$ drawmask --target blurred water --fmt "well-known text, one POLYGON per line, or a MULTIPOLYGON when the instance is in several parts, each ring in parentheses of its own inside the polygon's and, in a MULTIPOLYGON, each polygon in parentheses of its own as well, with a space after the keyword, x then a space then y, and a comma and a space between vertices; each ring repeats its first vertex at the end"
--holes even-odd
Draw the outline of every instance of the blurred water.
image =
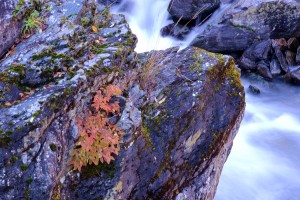
POLYGON ((154 50, 160 50, 168 48, 174 46, 180 46, 182 43, 182 41, 176 40, 170 37, 162 38, 160 35, 160 29, 169 24, 173 22, 168 19, 168 14, 167 10, 168 4, 168 0, 124 0, 120 6, 116 7, 112 12, 121 13, 125 15, 128 22, 132 31, 138 38, 138 43, 136 47, 135 51, 139 53, 154 50))
MULTIPOLYGON (((244 119, 241 125, 239 132, 234 141, 232 151, 224 167, 221 177, 215 200, 300 200, 300 88, 287 85, 283 83, 271 83, 271 87, 261 86, 262 93, 256 97, 247 92, 246 97, 247 106, 244 119)), ((174 46, 186 47, 193 40, 197 33, 203 32, 208 25, 217 21, 222 14, 229 8, 230 4, 223 4, 211 17, 211 18, 200 27, 191 32, 185 41, 179 41, 172 38, 162 38, 160 35, 160 29, 171 22, 168 18, 167 8, 169 0, 124 0, 122 4, 114 9, 114 12, 123 13, 126 17, 134 34, 136 34, 139 41, 136 48, 136 52, 143 52, 155 49, 165 49, 174 46)), ((242 80, 246 89, 250 83, 246 80, 242 80)))
MULTIPOLYGON (((245 116, 238 133, 234 141, 232 151, 224 167, 219 184, 215 200, 238 200, 242 199, 249 200, 300 200, 300 106, 300 88, 280 83, 273 83, 271 88, 262 86, 262 93, 258 96, 253 96, 247 92, 246 97, 247 104, 245 116)), ((248 80, 244 80, 244 85, 246 89, 249 84, 248 80)))

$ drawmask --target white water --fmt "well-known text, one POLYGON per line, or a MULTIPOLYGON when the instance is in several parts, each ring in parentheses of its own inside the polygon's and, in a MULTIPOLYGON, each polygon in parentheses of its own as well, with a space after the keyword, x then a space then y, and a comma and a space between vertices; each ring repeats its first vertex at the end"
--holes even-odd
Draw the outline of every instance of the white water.
MULTIPOLYGON (((300 200, 300 94, 300 87, 294 87, 286 85, 282 83, 275 83, 270 87, 261 86, 262 94, 258 96, 253 96, 247 93, 246 98, 247 103, 245 117, 241 125, 240 130, 235 139, 232 151, 224 167, 221 177, 215 200, 300 200)), ((230 4, 222 5, 220 9, 204 24, 196 30, 191 32, 185 42, 179 41, 169 38, 162 38, 160 35, 160 29, 164 26, 170 23, 167 12, 168 0, 124 0, 123 4, 113 11, 125 14, 132 30, 137 36, 139 41, 136 50, 138 52, 143 52, 155 49, 164 49, 174 46, 186 47, 193 39, 196 32, 204 31, 207 26, 217 20, 219 16, 229 8, 230 4)), ((249 84, 248 80, 242 80, 246 89, 249 84)))
MULTIPOLYGON (((245 116, 235 140, 231 153, 225 165, 222 173, 215 200, 300 200, 300 95, 300 88, 285 85, 281 83, 279 84, 272 84, 275 88, 265 88, 262 86, 262 93, 258 96, 252 96, 249 92, 246 96, 247 106, 245 116)), ((249 84, 245 79, 244 84, 246 89, 249 84)))

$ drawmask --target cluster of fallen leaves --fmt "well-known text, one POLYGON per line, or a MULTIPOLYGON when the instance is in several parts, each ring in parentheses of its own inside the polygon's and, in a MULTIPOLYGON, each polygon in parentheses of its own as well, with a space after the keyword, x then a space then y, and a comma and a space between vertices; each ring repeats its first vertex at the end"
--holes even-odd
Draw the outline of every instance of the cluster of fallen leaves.
POLYGON ((89 164, 93 164, 98 165, 100 160, 102 164, 105 162, 109 164, 114 159, 113 154, 118 155, 120 148, 120 137, 123 133, 117 126, 110 123, 108 118, 109 114, 114 114, 120 112, 119 102, 117 100, 113 103, 110 102, 111 98, 116 95, 120 95, 122 93, 121 89, 114 85, 108 85, 107 87, 99 90, 97 92, 93 99, 93 103, 91 106, 94 111, 89 111, 87 115, 82 118, 77 118, 78 127, 80 136, 75 149, 71 153, 72 159, 70 163, 73 166, 74 170, 78 170, 81 171, 82 167, 89 164))

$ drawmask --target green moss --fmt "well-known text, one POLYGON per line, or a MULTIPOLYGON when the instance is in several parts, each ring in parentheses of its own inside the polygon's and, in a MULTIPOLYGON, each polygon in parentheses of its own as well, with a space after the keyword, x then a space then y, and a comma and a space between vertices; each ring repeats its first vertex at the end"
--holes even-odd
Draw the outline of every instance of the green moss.
POLYGON ((87 27, 91 21, 88 17, 84 17, 80 19, 80 25, 84 27, 87 27))
POLYGON ((19 1, 13 13, 13 17, 15 18, 16 17, 18 12, 19 12, 21 7, 25 4, 24 0, 19 0, 19 1))
POLYGON ((13 131, 11 130, 6 130, 5 134, 9 135, 13 133, 13 131))
POLYGON ((34 180, 30 177, 31 178, 29 178, 25 181, 29 184, 34 180))
POLYGON ((58 108, 58 106, 54 103, 53 102, 50 106, 50 110, 57 110, 58 108))
POLYGON ((153 145, 150 135, 150 131, 148 127, 144 126, 142 126, 142 131, 141 129, 142 135, 144 138, 146 142, 146 144, 145 148, 147 148, 151 146, 153 146, 153 145))
POLYGON ((22 164, 20 167, 22 171, 26 171, 28 167, 26 166, 28 165, 22 164))
POLYGON ((106 50, 104 50, 107 46, 108 48, 108 44, 95 44, 97 45, 93 45, 91 49, 91 51, 95 54, 102 54, 106 52, 106 50))
POLYGON ((69 87, 68 89, 67 87, 63 93, 62 97, 65 98, 66 97, 74 91, 69 87))
POLYGON ((49 49, 41 51, 41 53, 33 55, 32 58, 33 62, 34 61, 38 60, 49 55, 49 51, 53 51, 49 49))
POLYGON ((29 200, 30 191, 29 187, 27 187, 24 193, 24 196, 25 200, 29 200))
POLYGON ((82 178, 83 180, 95 177, 99 177, 104 174, 105 178, 113 178, 116 170, 114 163, 109 164, 105 163, 99 163, 97 166, 93 164, 92 165, 88 165, 82 168, 82 173, 81 171, 82 178))
POLYGON ((253 28, 242 25, 235 24, 231 23, 231 25, 235 27, 240 29, 244 29, 250 31, 255 32, 255 30, 253 28))
POLYGON ((2 129, 1 128, 0 137, 1 135, 0 142, 0 148, 6 148, 11 141, 11 138, 6 134, 8 133, 3 133, 2 129))
POLYGON ((57 148, 55 144, 51 143, 49 146, 51 150, 51 151, 56 152, 57 148))
POLYGON ((10 163, 13 163, 15 162, 20 158, 16 156, 12 156, 10 160, 10 163))
POLYGON ((24 77, 25 79, 25 73, 26 69, 24 65, 16 64, 12 64, 10 67, 2 72, 0 72, 0 81, 5 82, 3 83, 8 83, 20 86, 20 82, 24 77))
POLYGON ((33 115, 31 116, 36 117, 41 113, 41 110, 36 111, 33 115))
POLYGON ((51 10, 51 6, 49 5, 47 5, 45 9, 45 11, 50 12, 51 10))

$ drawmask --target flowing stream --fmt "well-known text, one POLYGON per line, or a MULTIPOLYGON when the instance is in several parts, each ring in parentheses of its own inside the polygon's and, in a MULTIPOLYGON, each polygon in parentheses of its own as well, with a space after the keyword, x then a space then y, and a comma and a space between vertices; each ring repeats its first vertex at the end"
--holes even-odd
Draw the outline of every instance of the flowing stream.
MULTIPOLYGON (((261 94, 256 96, 251 95, 247 90, 248 86, 252 83, 247 79, 242 79, 246 90, 246 100, 247 104, 246 109, 245 116, 235 140, 231 153, 224 167, 220 180, 215 200, 300 200, 300 107, 300 87, 298 87, 276 82, 268 84, 262 82, 257 83, 261 90, 261 94)), ((179 41, 169 37, 163 39, 160 35, 160 29, 164 26, 172 22, 168 17, 167 8, 169 0, 124 0, 122 4, 114 8, 114 12, 125 14, 132 30, 137 36, 139 41, 136 48, 136 52, 143 52, 155 49, 164 49, 174 46, 186 47, 195 38, 195 33, 203 31, 207 25, 212 23, 216 20, 229 8, 230 4, 224 4, 212 15, 210 19, 197 29, 191 32, 185 41, 179 41)))

